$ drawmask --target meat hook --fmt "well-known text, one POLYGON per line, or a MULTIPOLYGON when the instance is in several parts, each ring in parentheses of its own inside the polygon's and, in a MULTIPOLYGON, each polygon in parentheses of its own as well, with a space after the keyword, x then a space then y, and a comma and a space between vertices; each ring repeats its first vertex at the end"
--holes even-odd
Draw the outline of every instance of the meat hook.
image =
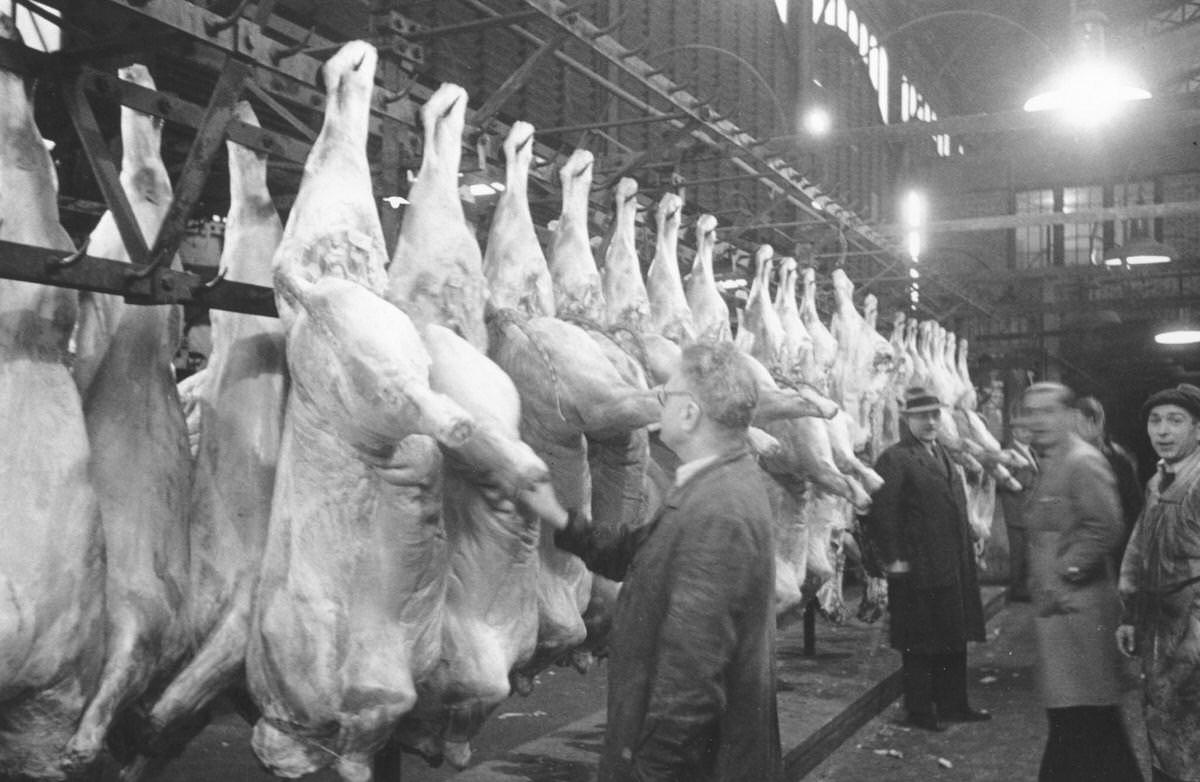
POLYGON ((82 243, 79 248, 70 254, 60 259, 52 257, 46 260, 46 266, 51 270, 60 270, 75 265, 85 257, 87 249, 90 243, 91 238, 89 235, 82 243))
POLYGON ((212 290, 216 288, 226 280, 226 276, 228 272, 228 267, 221 267, 213 278, 202 283, 202 287, 207 290, 212 290))
POLYGON ((307 30, 303 39, 293 45, 276 49, 271 52, 269 56, 272 63, 277 65, 284 59, 300 53, 306 48, 312 37, 316 28, 315 24, 307 30))
POLYGON ((250 0, 242 0, 229 16, 219 18, 215 20, 209 20, 205 22, 204 27, 205 31, 208 36, 212 36, 236 24, 243 16, 249 4, 250 0))
POLYGON ((617 30, 624 22, 631 12, 627 9, 617 16, 615 20, 605 27, 597 29, 597 31, 591 35, 592 40, 596 40, 617 30))

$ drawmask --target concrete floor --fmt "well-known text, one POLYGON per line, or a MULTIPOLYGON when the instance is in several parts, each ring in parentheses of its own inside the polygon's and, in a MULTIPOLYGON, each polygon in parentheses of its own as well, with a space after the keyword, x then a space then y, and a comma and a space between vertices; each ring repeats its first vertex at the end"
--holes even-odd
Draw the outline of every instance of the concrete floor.
MULTIPOLYGON (((951 726, 941 735, 903 727, 900 705, 892 702, 803 778, 823 782, 958 780, 977 782, 1010 782, 1035 779, 1047 727, 1033 681, 1034 648, 1031 609, 1027 603, 1004 605, 988 625, 989 643, 971 647, 969 679, 973 704, 993 712, 992 722, 951 726)), ((405 757, 402 782, 589 782, 594 779, 604 720, 605 666, 601 662, 586 677, 566 668, 545 672, 532 696, 507 700, 476 739, 471 770, 460 773, 448 767, 433 769, 416 757, 405 757)), ((898 668, 898 655, 886 647, 886 624, 867 625, 853 620, 837 627, 818 619, 816 656, 804 656, 801 629, 797 624, 779 633, 779 709, 785 754, 845 711, 856 699, 898 668)), ((158 779, 162 782, 267 782, 273 778, 260 768, 248 745, 249 729, 237 716, 227 713, 218 717, 158 779)), ((1136 678, 1130 670, 1125 711, 1131 736, 1145 768, 1147 752, 1140 716, 1136 678)), ((313 782, 335 782, 337 776, 328 771, 309 777, 313 782)), ((986 595, 996 598, 1000 588, 989 587, 986 595)), ((117 779, 110 769, 104 782, 117 779)))

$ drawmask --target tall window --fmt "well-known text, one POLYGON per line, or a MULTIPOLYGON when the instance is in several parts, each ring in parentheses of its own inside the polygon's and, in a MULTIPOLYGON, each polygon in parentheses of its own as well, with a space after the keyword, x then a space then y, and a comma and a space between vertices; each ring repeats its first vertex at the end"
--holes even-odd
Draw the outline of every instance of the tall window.
MULTIPOLYGON (((812 0, 813 23, 824 23, 842 30, 857 48, 860 56, 867 67, 870 79, 878 97, 878 103, 882 119, 886 123, 888 119, 888 59, 886 51, 880 46, 877 38, 848 6, 845 0, 812 0)), ((777 0, 782 12, 786 11, 786 0, 777 0)))
MULTIPOLYGON (((1053 242, 1052 226, 1031 226, 1015 229, 1015 267, 1020 269, 1044 267, 1051 265, 1053 242)), ((1054 211, 1054 191, 1050 189, 1018 192, 1015 195, 1015 215, 1048 213, 1054 211)))
MULTIPOLYGON (((21 5, 16 5, 14 0, 0 0, 0 11, 14 20, 26 46, 43 51, 58 51, 61 47, 61 38, 59 26, 21 5)), ((34 3, 39 9, 43 9, 47 15, 60 18, 61 13, 40 3, 34 3)))
MULTIPOLYGON (((1105 248, 1114 244, 1123 244, 1128 240, 1134 220, 1085 223, 1069 223, 1018 228, 1014 232, 1015 264, 1017 268, 1035 268, 1059 264, 1068 265, 1098 265, 1102 263, 1105 248)), ((1038 214, 1059 211, 1066 214, 1097 210, 1107 206, 1123 206, 1154 202, 1154 183, 1149 181, 1108 185, 1073 186, 1016 192, 1014 214, 1038 214)))

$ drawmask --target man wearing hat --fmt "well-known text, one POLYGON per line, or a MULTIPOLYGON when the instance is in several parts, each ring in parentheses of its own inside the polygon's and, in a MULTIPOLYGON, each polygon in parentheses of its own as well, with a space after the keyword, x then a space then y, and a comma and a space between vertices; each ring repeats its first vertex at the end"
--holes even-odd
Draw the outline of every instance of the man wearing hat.
POLYGON ((1142 407, 1149 437, 1159 458, 1157 473, 1149 482, 1146 503, 1132 534, 1122 564, 1119 584, 1125 610, 1116 636, 1121 652, 1142 657, 1145 720, 1151 749, 1153 780, 1164 782, 1200 781, 1200 388, 1186 383, 1154 393, 1142 407))
POLYGON ((966 679, 966 642, 984 640, 984 622, 963 480, 937 438, 943 406, 934 392, 921 386, 907 388, 901 412, 905 425, 901 441, 881 453, 874 467, 885 482, 875 494, 865 528, 876 543, 887 569, 891 646, 901 652, 904 701, 909 725, 939 732, 945 722, 987 720, 991 716, 968 706, 966 679))

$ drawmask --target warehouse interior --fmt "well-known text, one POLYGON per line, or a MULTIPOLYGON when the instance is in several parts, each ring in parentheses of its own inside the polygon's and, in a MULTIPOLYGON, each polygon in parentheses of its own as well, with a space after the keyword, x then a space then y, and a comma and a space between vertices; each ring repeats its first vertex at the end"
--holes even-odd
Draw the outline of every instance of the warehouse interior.
POLYGON ((285 222, 326 109, 320 66, 347 41, 368 40, 379 52, 367 148, 374 200, 390 254, 397 241, 423 154, 421 108, 444 82, 460 85, 469 95, 458 191, 467 222, 484 244, 504 186, 506 134, 518 120, 536 127, 528 206, 543 246, 549 245, 564 202, 559 174, 574 149, 595 155, 588 224, 595 256, 602 259, 617 227, 614 191, 624 177, 638 182, 637 240, 643 274, 655 255, 655 205, 669 192, 683 197, 679 270, 691 270, 701 214, 718 220, 714 270, 734 328, 751 289, 756 252, 764 243, 817 272, 817 309, 827 321, 837 306, 831 273, 845 271, 860 309, 869 294, 878 301, 878 333, 891 338, 894 313, 935 322, 969 342, 969 375, 984 400, 993 395, 993 435, 1005 441, 1013 400, 1034 380, 1059 380, 1105 404, 1112 437, 1135 453, 1144 480, 1156 462, 1139 409, 1151 392, 1178 383, 1200 383, 1200 2, 1185 0, 175 0, 0 0, 0 13, 15 18, 24 45, 0 39, 0 68, 36 79, 33 98, 38 127, 51 146, 62 224, 81 251, 61 265, 0 241, 0 277, 116 294, 140 304, 183 303, 187 336, 174 362, 181 379, 203 366, 211 311, 274 315, 271 289, 222 279, 221 252, 230 195, 226 138, 268 154, 268 187, 285 222), (122 105, 162 119, 162 155, 176 193, 160 233, 146 242, 130 239, 131 215, 117 176, 122 105), (114 214, 138 273, 118 275, 86 252, 86 240, 106 211, 114 214), (116 78, 117 69, 145 64, 157 83, 153 91, 116 78), (232 118, 239 99, 254 107, 261 130, 232 118), (1162 345, 1156 334, 1195 330, 1195 341, 1162 345), (1079 81, 1079 63, 1102 63, 1108 69, 1079 81), (178 251, 184 272, 163 268, 178 251))
MULTIPOLYGON (((1155 345, 1152 334, 1170 323, 1195 318, 1197 236, 1193 226, 1196 188, 1196 4, 1184 2, 826 2, 638 3, 411 2, 121 3, 8 3, 9 7, 90 70, 109 73, 132 60, 148 63, 163 92, 197 107, 207 106, 227 57, 249 61, 253 78, 241 92, 258 109, 265 128, 303 148, 320 126, 320 97, 313 89, 318 64, 343 40, 367 38, 385 53, 375 111, 379 159, 375 183, 385 227, 398 231, 402 199, 421 155, 415 108, 434 86, 448 80, 467 88, 472 113, 466 162, 468 217, 485 233, 504 162, 500 145, 505 127, 520 118, 536 125, 539 148, 530 204, 537 224, 545 226, 558 215, 556 165, 576 145, 590 149, 598 159, 592 215, 596 234, 604 236, 612 211, 606 191, 623 175, 636 177, 645 205, 669 189, 684 194, 686 214, 714 213, 719 222, 718 266, 734 306, 754 245, 765 242, 820 267, 844 266, 862 294, 878 296, 883 332, 896 309, 931 317, 972 341, 972 367, 991 373, 1061 379, 1113 407, 1112 426, 1124 442, 1138 443, 1137 404, 1152 388, 1200 378, 1200 358, 1193 347, 1155 345), (1078 123, 1020 107, 1085 51, 1100 51, 1153 97, 1121 107, 1112 118, 1078 123), (1160 241, 1174 250, 1169 265, 1106 264, 1132 235, 1160 241), (905 243, 901 203, 911 190, 927 199, 923 244, 915 265, 905 243), (830 128, 816 135, 805 124, 812 111, 826 111, 830 128), (1035 214, 1088 212, 1066 223, 1035 214)), ((43 79, 36 100, 60 175, 64 223, 78 238, 89 231, 105 203, 54 82, 43 79)), ((188 216, 188 247, 210 245, 228 197, 219 148, 188 216)), ((191 122, 167 121, 165 159, 173 175, 182 172, 197 131, 191 122)), ((298 185, 302 159, 272 159, 271 186, 283 209, 298 185)), ((94 100, 98 125, 111 146, 116 133, 116 102, 94 100)), ((652 242, 652 220, 640 223, 645 242, 652 242)), ((684 252, 695 242, 684 224, 684 252)))

